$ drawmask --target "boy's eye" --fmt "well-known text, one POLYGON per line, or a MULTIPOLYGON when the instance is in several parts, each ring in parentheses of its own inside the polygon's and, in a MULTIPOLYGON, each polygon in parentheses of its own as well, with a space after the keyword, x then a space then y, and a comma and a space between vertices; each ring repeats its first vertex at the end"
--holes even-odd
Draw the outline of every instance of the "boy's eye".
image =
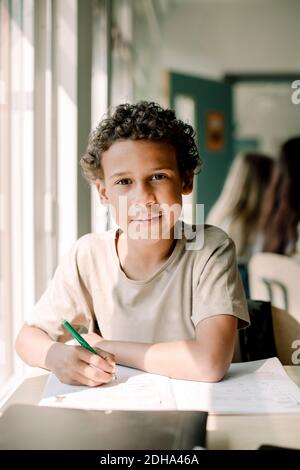
POLYGON ((124 178, 120 180, 115 184, 122 185, 127 185, 130 180, 128 178, 124 178))
MULTIPOLYGON (((166 175, 162 174, 153 174, 150 179, 156 181, 158 181, 162 179, 166 178, 166 175)), ((116 185, 126 185, 130 184, 131 180, 128 178, 122 178, 121 180, 117 181, 116 185)))
POLYGON ((151 177, 154 178, 157 180, 158 180, 162 179, 166 177, 164 174, 155 174, 151 177))

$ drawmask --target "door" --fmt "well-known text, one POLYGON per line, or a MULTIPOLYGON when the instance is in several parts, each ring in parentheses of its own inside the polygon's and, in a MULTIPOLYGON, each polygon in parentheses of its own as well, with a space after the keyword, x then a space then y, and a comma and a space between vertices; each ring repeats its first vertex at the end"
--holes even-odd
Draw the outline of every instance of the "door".
POLYGON ((179 117, 183 118, 182 113, 176 108, 176 103, 180 102, 180 97, 188 97, 192 99, 194 103, 194 126, 197 133, 197 141, 200 154, 203 161, 203 167, 201 173, 197 176, 196 193, 194 202, 204 204, 205 218, 220 194, 227 174, 228 169, 233 157, 233 138, 232 133, 233 129, 232 118, 232 90, 230 85, 222 82, 174 73, 170 73, 170 85, 171 107, 176 110, 179 117))

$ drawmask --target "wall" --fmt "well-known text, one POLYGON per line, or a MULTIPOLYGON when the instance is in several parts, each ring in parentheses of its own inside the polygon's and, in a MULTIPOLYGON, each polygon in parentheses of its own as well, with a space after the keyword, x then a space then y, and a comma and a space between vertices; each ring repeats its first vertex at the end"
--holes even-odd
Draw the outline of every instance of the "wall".
POLYGON ((177 8, 172 8, 163 28, 161 66, 192 74, 208 76, 215 78, 221 77, 226 72, 282 72, 300 71, 300 31, 299 27, 300 9, 300 2, 296 0, 212 0, 208 1, 198 0, 197 2, 187 1, 176 1, 177 8))
MULTIPOLYGON (((134 27, 135 71, 134 99, 153 99, 162 103, 166 102, 166 84, 161 82, 161 70, 170 70, 207 78, 222 79, 224 74, 243 73, 265 73, 269 74, 299 72, 300 79, 300 30, 299 26, 300 10, 300 0, 193 0, 153 0, 153 4, 157 15, 156 23, 143 6, 143 2, 136 2, 134 27), (163 3, 166 10, 160 9, 163 3)), ((265 152, 276 153, 279 143, 284 139, 296 133, 300 115, 300 106, 291 105, 289 84, 281 85, 262 84, 251 85, 243 84, 235 89, 235 129, 237 138, 256 138, 265 152)))
POLYGON ((239 83, 234 88, 235 132, 237 139, 251 139, 253 136, 258 142, 258 146, 260 150, 273 156, 277 156, 279 146, 284 139, 300 134, 300 104, 296 105, 291 102, 291 87, 289 83, 239 83))

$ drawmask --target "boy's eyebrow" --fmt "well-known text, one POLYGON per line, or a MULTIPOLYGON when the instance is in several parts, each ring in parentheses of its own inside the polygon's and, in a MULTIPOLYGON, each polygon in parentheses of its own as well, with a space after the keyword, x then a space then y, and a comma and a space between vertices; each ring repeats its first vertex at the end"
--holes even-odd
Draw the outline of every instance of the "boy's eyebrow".
MULTIPOLYGON (((120 172, 114 173, 114 174, 110 176, 110 179, 117 177, 126 175, 130 175, 132 173, 129 171, 125 172, 120 172)), ((149 170, 150 172, 154 171, 163 170, 169 170, 174 171, 174 168, 163 166, 159 167, 153 168, 149 170)))

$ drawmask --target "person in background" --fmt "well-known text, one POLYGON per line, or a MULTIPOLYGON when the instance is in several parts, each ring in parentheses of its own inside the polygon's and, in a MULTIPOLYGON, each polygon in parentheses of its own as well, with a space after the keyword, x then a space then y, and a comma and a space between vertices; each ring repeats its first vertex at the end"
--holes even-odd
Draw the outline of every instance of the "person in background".
POLYGON ((247 264, 251 256, 257 238, 260 209, 262 199, 266 188, 270 182, 273 166, 273 159, 267 156, 257 152, 246 152, 240 154, 234 159, 225 182, 222 193, 211 210, 207 218, 207 223, 221 228, 232 238, 235 243, 239 267, 247 297, 249 294, 247 268, 247 264))
POLYGON ((276 163, 274 169, 270 184, 266 191, 262 206, 262 209, 259 226, 261 235, 259 239, 260 251, 269 252, 293 256, 300 261, 300 137, 294 137, 283 143, 280 151, 279 158, 276 163))

